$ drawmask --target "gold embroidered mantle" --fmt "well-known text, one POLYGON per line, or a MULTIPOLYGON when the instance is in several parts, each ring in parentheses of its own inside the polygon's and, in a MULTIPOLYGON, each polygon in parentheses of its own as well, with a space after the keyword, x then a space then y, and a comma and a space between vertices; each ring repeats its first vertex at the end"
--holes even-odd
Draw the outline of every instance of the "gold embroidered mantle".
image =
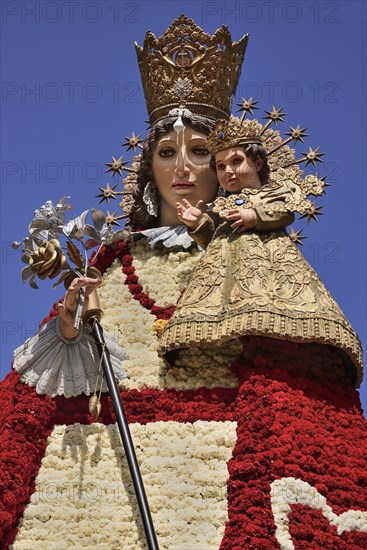
MULTIPOLYGON (((299 342, 316 342, 333 345, 344 351, 358 370, 357 387, 362 379, 362 353, 359 339, 352 327, 315 272, 302 255, 283 228, 292 221, 293 216, 281 208, 273 208, 270 216, 265 205, 255 209, 260 220, 259 228, 241 234, 233 233, 228 222, 220 220, 216 229, 213 219, 205 214, 200 227, 191 234, 202 247, 208 246, 205 257, 195 270, 175 312, 162 335, 161 344, 161 353, 202 343, 218 345, 225 341, 244 335, 260 335, 299 342)), ((275 206, 280 203, 276 201, 271 204, 275 206)))

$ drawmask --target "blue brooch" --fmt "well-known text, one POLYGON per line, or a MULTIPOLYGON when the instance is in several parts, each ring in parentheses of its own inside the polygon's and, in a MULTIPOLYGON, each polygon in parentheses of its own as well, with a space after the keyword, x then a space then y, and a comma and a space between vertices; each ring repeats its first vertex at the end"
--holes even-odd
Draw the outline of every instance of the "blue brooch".
POLYGON ((218 139, 224 139, 224 133, 223 132, 219 132, 218 135, 218 139))
POLYGON ((245 201, 243 200, 245 199, 236 199, 235 202, 235 204, 241 206, 239 205, 243 205, 245 201))

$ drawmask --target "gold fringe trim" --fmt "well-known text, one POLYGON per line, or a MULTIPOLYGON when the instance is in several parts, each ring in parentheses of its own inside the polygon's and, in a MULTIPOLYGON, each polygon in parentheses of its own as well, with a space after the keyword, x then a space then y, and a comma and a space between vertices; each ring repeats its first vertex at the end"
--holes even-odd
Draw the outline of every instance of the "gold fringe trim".
POLYGON ((163 355, 169 351, 203 343, 212 343, 218 345, 228 340, 247 335, 257 335, 303 343, 319 343, 332 345, 343 350, 349 357, 357 370, 357 378, 356 387, 359 388, 363 375, 362 349, 360 340, 351 327, 347 327, 331 319, 313 318, 292 318, 269 312, 255 311, 237 315, 217 321, 199 320, 184 321, 180 322, 175 319, 175 323, 168 325, 161 337, 159 354, 163 355))

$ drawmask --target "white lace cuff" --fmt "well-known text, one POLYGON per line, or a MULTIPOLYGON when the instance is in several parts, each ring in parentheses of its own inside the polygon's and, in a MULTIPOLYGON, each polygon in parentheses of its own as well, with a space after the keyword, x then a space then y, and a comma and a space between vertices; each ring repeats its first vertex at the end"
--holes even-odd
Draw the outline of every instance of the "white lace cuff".
MULTIPOLYGON (((60 334, 58 324, 58 316, 43 326, 30 338, 14 351, 14 360, 13 367, 21 376, 21 381, 36 388, 37 393, 52 396, 63 395, 68 398, 84 393, 89 396, 94 390, 100 360, 96 344, 92 335, 88 333, 88 327, 83 327, 75 339, 67 340, 60 334)), ((110 353, 111 362, 115 376, 118 381, 127 377, 126 373, 121 366, 122 362, 127 359, 127 352, 120 347, 113 335, 104 330, 105 340, 110 353)), ((103 391, 108 391, 104 380, 103 391)))

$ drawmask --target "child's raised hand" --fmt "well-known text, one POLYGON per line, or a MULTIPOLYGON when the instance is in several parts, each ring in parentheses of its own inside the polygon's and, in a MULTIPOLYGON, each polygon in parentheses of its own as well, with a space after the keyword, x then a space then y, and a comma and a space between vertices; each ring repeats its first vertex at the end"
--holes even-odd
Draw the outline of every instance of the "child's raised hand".
POLYGON ((197 206, 192 206, 190 202, 186 199, 182 199, 176 203, 177 209, 177 215, 180 222, 185 224, 191 229, 196 229, 200 222, 205 206, 204 202, 201 200, 195 205, 197 206))
POLYGON ((230 221, 235 220, 233 224, 231 224, 231 228, 235 230, 239 233, 241 233, 256 226, 258 222, 258 219, 255 211, 252 209, 237 208, 239 209, 234 209, 230 211, 226 219, 230 221))

